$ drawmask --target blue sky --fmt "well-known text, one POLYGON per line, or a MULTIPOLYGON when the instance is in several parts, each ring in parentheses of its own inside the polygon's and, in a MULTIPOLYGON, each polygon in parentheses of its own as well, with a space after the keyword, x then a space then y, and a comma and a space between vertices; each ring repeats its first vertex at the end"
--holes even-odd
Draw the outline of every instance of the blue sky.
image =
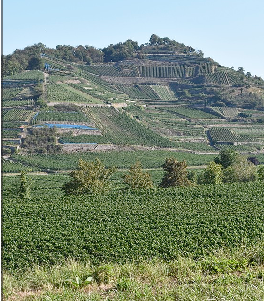
POLYGON ((153 0, 136 0, 132 1, 112 0, 77 0, 73 1, 63 0, 48 0, 44 1, 34 0, 3 0, 2 41, 2 54, 10 54, 16 49, 22 49, 27 46, 40 42, 53 49, 57 45, 88 45, 100 48, 130 39, 137 41, 141 44, 149 42, 150 35, 154 33, 161 37, 168 37, 182 43, 203 51, 206 57, 211 57, 223 66, 238 68, 242 67, 253 74, 264 78, 264 0, 165 0, 161 1, 153 0))

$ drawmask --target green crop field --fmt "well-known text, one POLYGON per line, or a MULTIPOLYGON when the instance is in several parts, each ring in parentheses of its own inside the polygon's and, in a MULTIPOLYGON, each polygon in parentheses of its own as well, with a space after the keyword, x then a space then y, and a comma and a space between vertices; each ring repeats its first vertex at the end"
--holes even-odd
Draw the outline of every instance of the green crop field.
POLYGON ((216 128, 211 128, 209 132, 211 138, 214 143, 220 142, 228 142, 232 143, 235 142, 242 141, 243 138, 237 134, 233 131, 227 128, 218 127, 216 128))
POLYGON ((44 110, 42 111, 41 111, 33 118, 32 123, 38 123, 42 121, 60 121, 79 122, 89 122, 88 118, 81 112, 66 112, 51 110, 53 111, 48 110, 44 110))
POLYGON ((195 119, 217 119, 218 117, 214 115, 210 114, 198 109, 191 108, 187 106, 177 106, 176 108, 172 108, 167 110, 173 113, 182 115, 188 118, 195 119))
POLYGON ((44 77, 43 72, 36 70, 28 70, 14 75, 5 77, 5 79, 20 80, 28 80, 39 81, 44 80, 44 77))
POLYGON ((2 101, 9 101, 13 99, 14 97, 18 96, 18 94, 24 89, 22 88, 17 87, 15 88, 6 88, 2 89, 2 101))
POLYGON ((49 102, 80 102, 87 103, 92 102, 92 101, 91 97, 87 94, 82 93, 72 88, 65 84, 51 84, 47 86, 47 98, 49 102))
POLYGON ((18 154, 13 155, 14 160, 27 166, 45 170, 47 169, 56 171, 63 170, 71 170, 76 168, 79 159, 81 158, 87 161, 95 160, 95 158, 98 158, 108 167, 114 166, 118 168, 128 168, 137 161, 141 162, 144 168, 160 168, 165 161, 166 158, 171 157, 175 157, 178 161, 186 160, 188 165, 193 166, 198 166, 207 164, 214 159, 215 155, 200 155, 191 153, 160 150, 156 150, 154 151, 123 151, 101 152, 93 152, 65 154, 45 155, 43 154, 26 156, 18 154))
MULTIPOLYGON (((264 228, 263 218, 264 210, 264 205, 263 183, 255 182, 238 184, 169 189, 158 189, 154 191, 138 193, 117 191, 104 196, 81 196, 65 197, 54 192, 54 185, 51 181, 40 196, 43 187, 38 184, 38 192, 31 200, 23 201, 15 194, 15 182, 4 179, 4 193, 2 203, 2 217, 5 222, 2 226, 2 264, 4 269, 14 270, 27 268, 34 264, 56 264, 70 257, 80 260, 89 260, 94 263, 111 262, 124 262, 134 260, 148 259, 157 257, 167 260, 175 259, 178 255, 195 257, 204 255, 223 247, 231 249, 244 244, 254 244, 263 238, 264 228), (53 187, 49 192, 48 187, 51 183, 53 187)), ((57 184, 59 189, 62 181, 57 184)), ((42 185, 46 186, 45 181, 42 185)))

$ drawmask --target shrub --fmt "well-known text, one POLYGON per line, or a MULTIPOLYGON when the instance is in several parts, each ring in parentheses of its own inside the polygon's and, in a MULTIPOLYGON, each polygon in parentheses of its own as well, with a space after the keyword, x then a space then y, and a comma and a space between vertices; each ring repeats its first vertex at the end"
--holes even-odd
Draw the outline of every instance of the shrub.
POLYGON ((239 156, 233 164, 232 164, 223 171, 224 178, 224 182, 228 183, 239 182, 243 182, 254 181, 258 179, 257 167, 252 163, 245 158, 246 157, 239 156))
POLYGON ((114 167, 107 169, 97 157, 94 162, 88 162, 81 159, 79 160, 78 169, 71 172, 70 175, 73 179, 69 182, 64 184, 63 189, 66 194, 70 194, 77 193, 75 194, 93 193, 97 194, 98 193, 103 193, 108 191, 110 183, 109 180, 115 169, 114 167))
POLYGON ((202 175, 199 182, 201 184, 218 184, 222 183, 223 174, 222 170, 222 166, 219 164, 214 163, 216 162, 210 162, 209 164, 202 175))
POLYGON ((31 183, 27 178, 27 173, 25 171, 21 171, 20 180, 19 195, 22 200, 30 199, 30 189, 31 183))
POLYGON ((124 182, 129 185, 132 189, 148 189, 153 188, 153 182, 149 173, 145 172, 143 172, 141 163, 140 162, 136 162, 135 164, 130 167, 129 173, 124 176, 124 182))

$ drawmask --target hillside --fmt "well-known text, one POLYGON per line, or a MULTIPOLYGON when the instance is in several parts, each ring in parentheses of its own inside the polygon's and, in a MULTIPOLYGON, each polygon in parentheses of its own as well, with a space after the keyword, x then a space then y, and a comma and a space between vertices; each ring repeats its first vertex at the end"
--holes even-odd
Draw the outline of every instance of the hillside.
POLYGON ((202 51, 172 40, 152 35, 149 42, 143 45, 131 40, 101 49, 90 46, 71 46, 59 45, 52 50, 40 43, 3 57, 2 102, 2 164, 3 234, 2 238, 3 300, 221 300, 263 300, 264 251, 263 246, 264 114, 264 81, 240 67, 237 71, 220 65, 211 58, 205 58, 202 51))
POLYGON ((263 151, 264 139, 264 81, 259 77, 252 77, 248 71, 245 75, 242 66, 238 71, 221 66, 211 58, 204 58, 201 51, 169 39, 152 35, 149 43, 139 46, 137 42, 130 40, 99 50, 93 47, 75 47, 58 45, 55 50, 47 48, 41 43, 27 47, 23 50, 16 50, 12 55, 3 57, 3 64, 2 97, 2 133, 4 155, 18 150, 22 153, 44 153, 107 150, 123 150, 157 148, 195 152, 215 153, 224 145, 228 144, 239 151, 259 153, 263 151), (52 134, 54 138, 41 141, 35 130, 45 125, 51 127, 55 125, 57 130, 52 134))

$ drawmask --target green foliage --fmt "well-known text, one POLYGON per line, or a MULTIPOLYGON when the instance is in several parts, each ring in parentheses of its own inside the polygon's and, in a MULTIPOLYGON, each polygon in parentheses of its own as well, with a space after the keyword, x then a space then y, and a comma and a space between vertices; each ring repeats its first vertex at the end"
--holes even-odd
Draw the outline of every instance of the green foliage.
POLYGON ((199 184, 218 184, 222 183, 223 174, 222 170, 222 166, 219 164, 214 163, 216 162, 210 162, 201 176, 201 177, 199 180, 199 184))
POLYGON ((34 56, 29 59, 27 68, 30 70, 43 70, 44 68, 44 63, 43 59, 37 56, 34 56))
POLYGON ((236 161, 239 154, 235 151, 231 149, 227 148, 223 148, 225 149, 221 149, 219 153, 219 157, 216 157, 214 161, 216 162, 214 163, 220 164, 224 167, 222 168, 226 168, 228 167, 236 161))
POLYGON ((136 50, 138 50, 139 47, 137 42, 136 41, 128 40, 127 41, 123 43, 119 43, 115 45, 112 44, 102 50, 104 54, 104 61, 107 62, 113 61, 116 62, 132 58, 136 50))
POLYGON ((258 179, 258 175, 257 168, 252 162, 248 161, 246 157, 240 156, 238 156, 235 161, 234 163, 233 163, 225 169, 223 171, 223 178, 224 182, 228 183, 239 182, 245 182, 254 181, 258 179))
POLYGON ((167 158, 165 162, 162 166, 163 168, 165 173, 161 183, 160 186, 165 188, 173 186, 189 186, 191 183, 188 178, 188 173, 186 169, 187 167, 186 161, 179 162, 174 158, 167 158))
POLYGON ((39 153, 40 154, 42 153, 47 154, 58 153, 60 152, 62 147, 56 143, 57 141, 57 136, 56 138, 57 133, 55 128, 49 128, 45 127, 43 128, 34 128, 30 129, 26 137, 22 139, 22 148, 26 149, 27 152, 33 154, 39 153))
POLYGON ((78 276, 76 276, 75 279, 68 279, 64 281, 69 284, 69 285, 74 287, 75 288, 81 288, 91 283, 93 279, 94 278, 90 276, 83 280, 78 276))
POLYGON ((198 178, 198 176, 196 172, 192 170, 188 170, 187 177, 189 181, 193 184, 197 184, 198 178))
POLYGON ((264 181, 264 166, 260 166, 257 171, 259 180, 264 181))
POLYGON ((218 258, 214 257, 206 260, 202 262, 202 268, 204 272, 209 272, 213 274, 226 273, 245 270, 249 263, 247 259, 243 258, 236 259, 224 258, 218 258))
POLYGON ((30 187, 32 183, 28 180, 27 175, 26 177, 27 173, 25 171, 21 171, 20 180, 19 195, 22 200, 26 200, 30 199, 30 187))
POLYGON ((78 169, 71 172, 69 176, 73 178, 62 187, 66 194, 83 194, 90 193, 95 194, 107 192, 110 184, 109 180, 115 169, 114 167, 107 169, 97 157, 94 162, 88 162, 81 159, 79 160, 78 169))
MULTIPOLYGON (((2 200, 2 268, 11 270, 26 269, 35 264, 41 265, 50 264, 60 264, 68 258, 75 258, 81 261, 96 264, 115 262, 124 262, 158 257, 167 260, 176 259, 179 255, 197 257, 202 256, 220 248, 233 248, 245 243, 252 244, 262 239, 264 230, 263 217, 264 212, 263 191, 263 182, 255 182, 213 185, 203 185, 192 187, 165 189, 159 188, 153 191, 131 192, 124 190, 114 191, 106 195, 81 195, 63 196, 54 189, 44 189, 46 185, 42 175, 43 184, 37 186, 30 201, 21 201, 14 193, 13 185, 9 178, 5 182, 2 190, 6 191, 2 200)), ((48 186, 54 186, 55 176, 53 176, 48 186)), ((73 278, 71 274, 63 279, 73 278)), ((111 271, 103 272, 112 275, 111 271)), ((106 276, 100 276, 102 280, 106 276)))
POLYGON ((101 265, 96 268, 93 274, 93 276, 95 280, 98 284, 106 284, 110 283, 112 279, 113 279, 115 275, 114 270, 112 265, 106 264, 105 265, 101 265))
POLYGON ((140 162, 136 162, 135 164, 130 167, 129 173, 124 176, 124 182, 130 187, 133 189, 148 189, 153 188, 153 182, 152 182, 150 174, 146 172, 143 172, 142 168, 142 164, 140 162))

